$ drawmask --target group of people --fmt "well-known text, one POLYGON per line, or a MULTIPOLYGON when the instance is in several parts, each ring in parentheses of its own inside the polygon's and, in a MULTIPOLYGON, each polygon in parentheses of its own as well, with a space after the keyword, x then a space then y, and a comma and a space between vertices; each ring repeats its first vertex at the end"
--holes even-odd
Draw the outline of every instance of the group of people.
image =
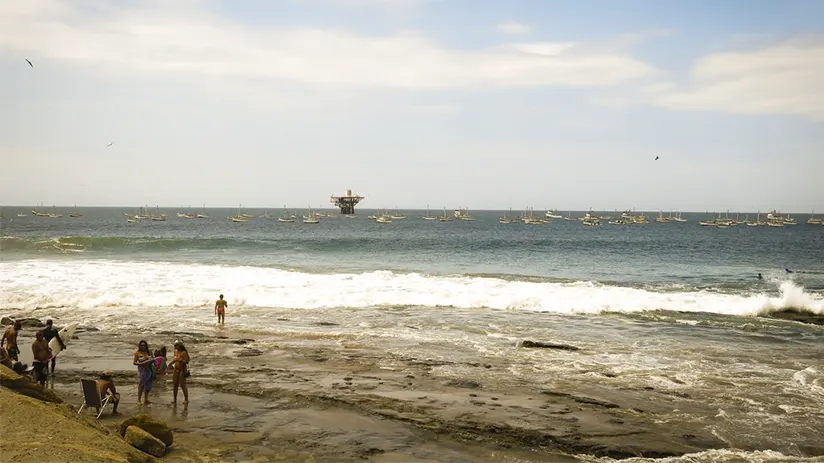
MULTIPOLYGON (((32 343, 33 362, 32 367, 35 379, 41 386, 45 386, 46 380, 51 372, 53 376, 56 365, 56 358, 48 344, 56 338, 62 351, 67 348, 59 334, 59 330, 54 327, 53 320, 48 319, 44 328, 35 333, 36 338, 32 343), (51 368, 49 374, 49 360, 51 368)), ((20 321, 15 321, 13 325, 5 331, 0 342, 0 364, 12 369, 16 372, 23 373, 27 371, 28 367, 19 361, 19 336, 22 325, 20 321)))
POLYGON ((190 375, 189 366, 190 359, 188 351, 182 341, 178 340, 174 342, 174 356, 172 362, 167 364, 167 351, 165 345, 151 353, 147 341, 141 340, 138 344, 138 349, 134 355, 133 364, 138 367, 138 405, 150 404, 149 397, 155 378, 167 374, 167 369, 172 368, 173 390, 173 403, 177 403, 178 391, 182 389, 184 397, 184 404, 188 404, 188 396, 187 379, 190 375))

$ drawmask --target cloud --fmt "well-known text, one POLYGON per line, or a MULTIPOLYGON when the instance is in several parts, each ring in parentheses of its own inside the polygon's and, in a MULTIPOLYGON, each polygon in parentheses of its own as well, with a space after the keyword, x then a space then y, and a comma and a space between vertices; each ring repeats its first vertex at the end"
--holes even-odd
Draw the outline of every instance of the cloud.
POLYGON ((112 9, 106 4, 99 9, 79 8, 77 3, 38 0, 33 3, 6 2, 0 11, 0 52, 23 53, 41 60, 57 60, 108 69, 156 74, 284 81, 334 88, 473 89, 482 88, 560 86, 610 86, 646 77, 656 70, 625 51, 589 50, 586 43, 539 43, 517 44, 472 50, 446 48, 421 32, 405 31, 383 36, 370 36, 339 29, 307 27, 251 27, 227 20, 199 7, 196 1, 181 3, 144 3, 137 9, 112 9))
POLYGON ((710 110, 736 114, 763 115, 794 115, 824 122, 824 92, 820 91, 824 79, 824 36, 807 36, 751 50, 710 54, 699 59, 692 68, 688 82, 682 86, 672 82, 662 82, 646 89, 646 96, 656 105, 668 108, 684 110, 710 110))
POLYGON ((525 34, 531 31, 531 26, 515 21, 507 21, 497 25, 497 29, 501 32, 508 34, 517 35, 525 34))

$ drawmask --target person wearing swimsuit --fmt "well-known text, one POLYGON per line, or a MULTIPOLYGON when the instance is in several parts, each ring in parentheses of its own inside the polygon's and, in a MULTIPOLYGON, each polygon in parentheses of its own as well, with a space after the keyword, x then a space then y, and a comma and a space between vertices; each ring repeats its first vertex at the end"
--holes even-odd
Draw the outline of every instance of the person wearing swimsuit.
POLYGON ((227 300, 224 300, 224 295, 220 293, 219 298, 216 302, 215 307, 215 312, 217 316, 219 324, 223 324, 225 319, 225 310, 228 306, 227 300))

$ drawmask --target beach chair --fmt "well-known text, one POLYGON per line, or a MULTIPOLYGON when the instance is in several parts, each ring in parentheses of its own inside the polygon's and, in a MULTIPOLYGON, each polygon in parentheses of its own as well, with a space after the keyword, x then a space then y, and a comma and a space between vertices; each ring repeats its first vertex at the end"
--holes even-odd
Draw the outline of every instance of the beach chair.
POLYGON ((98 411, 97 418, 98 420, 103 413, 106 405, 108 405, 111 398, 111 396, 107 396, 105 399, 101 400, 97 386, 96 381, 93 380, 81 379, 81 385, 84 397, 84 401, 77 413, 80 414, 84 407, 95 407, 98 411))

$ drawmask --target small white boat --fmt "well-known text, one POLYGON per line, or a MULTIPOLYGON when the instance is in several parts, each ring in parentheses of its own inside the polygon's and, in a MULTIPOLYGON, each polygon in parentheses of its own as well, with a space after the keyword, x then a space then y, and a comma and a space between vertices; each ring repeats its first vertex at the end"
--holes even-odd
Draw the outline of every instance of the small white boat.
POLYGON ((314 213, 310 206, 308 215, 303 217, 303 223, 308 224, 318 224, 320 221, 317 214, 314 213))
POLYGON ((444 210, 443 214, 439 219, 440 222, 449 222, 453 220, 453 217, 448 215, 447 216, 446 208, 444 208, 444 210))
POLYGON ((548 210, 545 212, 545 216, 549 218, 556 219, 560 219, 564 217, 555 210, 554 209, 552 210, 548 210))
POLYGON ((432 216, 430 210, 429 205, 427 205, 427 214, 421 218, 424 220, 433 221, 438 220, 438 217, 434 216, 432 216))
POLYGON ((23 213, 19 213, 18 212, 17 217, 27 217, 27 214, 23 213))

